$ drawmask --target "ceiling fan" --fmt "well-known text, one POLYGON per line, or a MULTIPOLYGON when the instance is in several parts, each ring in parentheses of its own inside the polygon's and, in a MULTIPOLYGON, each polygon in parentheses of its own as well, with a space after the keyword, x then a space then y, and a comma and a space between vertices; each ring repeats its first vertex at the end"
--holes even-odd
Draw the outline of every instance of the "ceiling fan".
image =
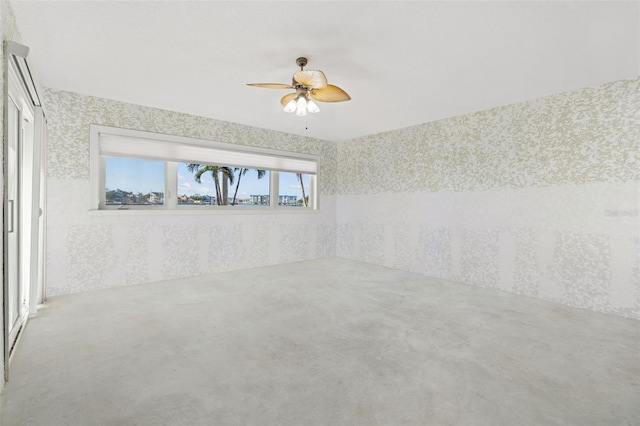
POLYGON ((307 58, 303 57, 296 58, 296 64, 300 67, 300 71, 293 74, 292 84, 266 83, 251 83, 246 85, 257 87, 277 89, 295 89, 295 92, 285 95, 280 102, 284 107, 284 111, 290 113, 295 111, 297 116, 305 116, 307 112, 312 113, 319 112, 319 109, 313 100, 324 102, 340 102, 352 99, 346 92, 337 86, 328 84, 325 74, 321 71, 317 70, 303 70, 307 63, 307 58))

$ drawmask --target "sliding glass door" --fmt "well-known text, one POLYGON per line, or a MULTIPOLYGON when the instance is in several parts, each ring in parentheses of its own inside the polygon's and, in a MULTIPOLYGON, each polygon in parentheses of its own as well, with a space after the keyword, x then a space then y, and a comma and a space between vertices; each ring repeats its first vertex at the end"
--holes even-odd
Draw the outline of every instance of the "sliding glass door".
POLYGON ((15 340, 29 313, 30 253, 31 224, 29 219, 32 212, 30 196, 33 190, 31 174, 33 167, 34 115, 33 107, 26 101, 25 96, 19 85, 14 81, 9 83, 9 88, 7 108, 7 132, 8 136, 6 165, 7 171, 7 254, 7 267, 6 271, 8 280, 7 296, 9 341, 10 348, 15 344, 15 340))
MULTIPOLYGON (((4 101, 5 109, 4 180, 6 190, 4 194, 4 318, 4 358, 5 380, 8 380, 8 366, 21 332, 24 328, 30 315, 35 315, 37 311, 37 304, 44 300, 44 222, 45 198, 43 193, 45 180, 44 165, 45 158, 43 154, 46 134, 46 126, 43 111, 30 75, 30 71, 17 56, 9 53, 7 60, 7 90, 4 101)), ((18 51, 24 52, 25 48, 14 44, 18 51)))
POLYGON ((18 332, 23 322, 21 319, 24 315, 24 293, 20 275, 20 243, 19 208, 20 204, 19 193, 20 180, 19 175, 20 141, 20 109, 13 98, 9 95, 8 109, 7 113, 8 119, 7 125, 8 131, 6 169, 7 167, 7 192, 8 204, 6 212, 8 249, 6 254, 7 262, 6 272, 8 281, 7 307, 8 311, 9 345, 13 345, 18 332))

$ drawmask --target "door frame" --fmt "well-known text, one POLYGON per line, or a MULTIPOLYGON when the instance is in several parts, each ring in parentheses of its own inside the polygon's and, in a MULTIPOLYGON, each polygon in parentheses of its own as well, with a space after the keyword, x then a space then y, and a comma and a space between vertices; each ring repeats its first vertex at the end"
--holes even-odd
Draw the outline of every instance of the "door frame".
MULTIPOLYGON (((37 304, 45 300, 45 278, 39 274, 44 271, 44 251, 41 245, 45 243, 46 205, 42 203, 47 198, 40 195, 46 188, 45 157, 43 153, 46 142, 46 117, 40 97, 41 89, 27 60, 29 48, 11 41, 5 41, 3 45, 4 55, 2 70, 4 78, 3 119, 3 270, 3 341, 4 381, 9 381, 9 366, 13 348, 17 346, 30 316, 34 316, 37 311, 37 304), (28 251, 18 247, 18 252, 29 257, 27 265, 24 259, 19 261, 19 271, 26 271, 25 275, 29 277, 29 282, 23 282, 24 290, 30 295, 26 308, 25 317, 22 323, 22 330, 18 332, 15 342, 11 340, 8 304, 9 288, 9 277, 7 273, 8 257, 8 198, 7 161, 9 136, 8 131, 8 107, 10 79, 18 85, 27 104, 33 113, 33 143, 32 168, 29 178, 31 186, 24 194, 20 204, 29 203, 29 217, 24 218, 22 212, 17 219, 24 221, 23 226, 29 226, 29 241, 19 241, 28 245, 28 251), (37 130, 36 125, 42 127, 37 130)), ((23 173, 22 164, 18 164, 20 168, 19 176, 23 173)))

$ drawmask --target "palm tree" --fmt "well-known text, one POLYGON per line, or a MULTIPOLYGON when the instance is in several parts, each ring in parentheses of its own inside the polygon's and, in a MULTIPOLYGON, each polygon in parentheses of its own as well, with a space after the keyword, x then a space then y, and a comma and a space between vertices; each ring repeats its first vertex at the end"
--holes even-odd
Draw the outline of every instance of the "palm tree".
MULTIPOLYGON (((238 178, 237 182, 236 183, 235 190, 232 202, 232 205, 236 205, 237 194, 238 192, 242 176, 246 174, 250 169, 242 168, 234 168, 233 172, 239 171, 238 178)), ((267 171, 263 170, 256 169, 256 171, 258 175, 258 179, 260 179, 265 176, 266 172, 267 171)))
POLYGON ((234 178, 234 174, 232 169, 228 167, 217 166, 213 165, 192 164, 188 164, 186 168, 194 174, 194 179, 197 183, 201 183, 201 178, 205 173, 210 172, 213 177, 216 191, 216 197, 217 205, 227 205, 228 201, 228 185, 229 183, 233 184, 234 178), (222 189, 220 185, 220 175, 222 175, 222 189))
POLYGON ((296 175, 300 184, 302 192, 302 198, 304 207, 307 207, 308 205, 308 200, 305 194, 305 190, 303 181, 301 173, 296 173, 296 175))

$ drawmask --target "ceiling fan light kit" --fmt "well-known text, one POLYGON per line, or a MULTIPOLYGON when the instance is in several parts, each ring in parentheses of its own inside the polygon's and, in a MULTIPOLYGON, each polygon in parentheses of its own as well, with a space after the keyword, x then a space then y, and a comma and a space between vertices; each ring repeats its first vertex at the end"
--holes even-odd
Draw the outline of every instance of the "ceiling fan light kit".
POLYGON ((286 103, 283 110, 288 113, 296 112, 296 116, 305 116, 307 112, 312 113, 316 113, 320 111, 319 107, 317 105, 309 96, 307 91, 301 90, 299 89, 293 98, 289 100, 286 103))
POLYGON ((305 71, 304 67, 308 63, 307 58, 303 57, 298 57, 295 63, 300 67, 300 71, 296 72, 293 76, 291 85, 275 83, 250 83, 249 86, 279 89, 294 89, 297 91, 284 96, 281 100, 285 112, 292 113, 295 111, 297 116, 305 116, 309 113, 318 113, 320 110, 314 100, 322 102, 338 102, 347 101, 351 99, 349 95, 343 90, 336 86, 328 84, 326 77, 322 71, 317 70, 305 71))

